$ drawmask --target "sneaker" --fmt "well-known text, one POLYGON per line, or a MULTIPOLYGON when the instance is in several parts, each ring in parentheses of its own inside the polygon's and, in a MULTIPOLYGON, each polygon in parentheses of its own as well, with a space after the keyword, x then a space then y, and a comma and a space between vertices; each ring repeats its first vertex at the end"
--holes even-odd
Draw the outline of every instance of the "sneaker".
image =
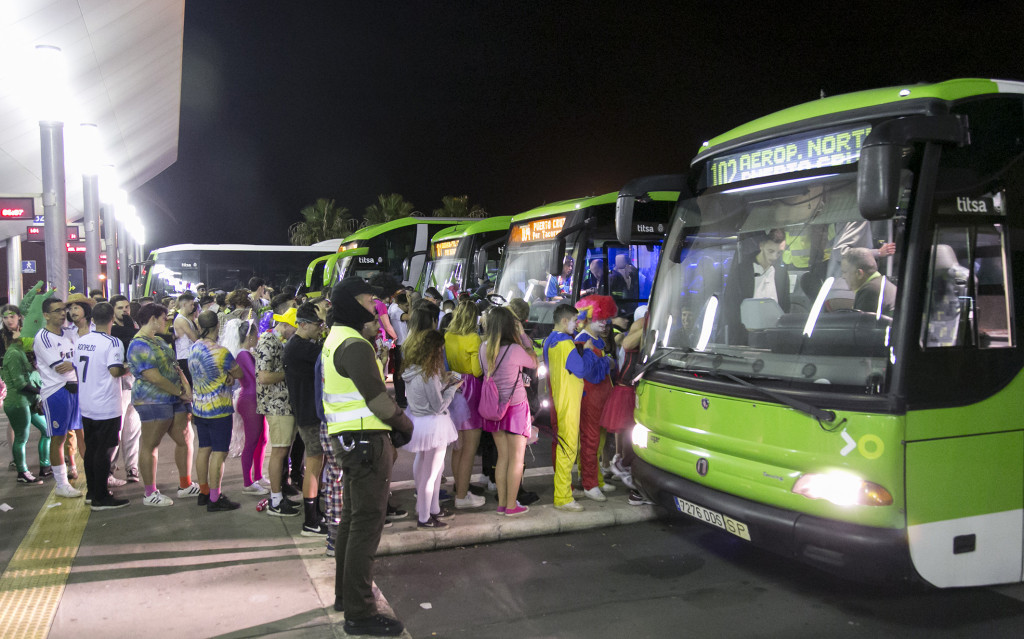
POLYGON ((284 517, 299 516, 299 512, 291 502, 282 499, 281 503, 277 507, 271 506, 273 505, 268 506, 267 511, 269 515, 284 517))
POLYGON ((217 501, 210 501, 206 507, 207 512, 218 512, 235 510, 240 508, 240 503, 232 501, 223 493, 221 493, 217 501))
POLYGON ((301 491, 293 485, 285 482, 282 486, 282 494, 286 497, 292 497, 301 496, 301 491))
POLYGON ((301 531, 300 535, 307 537, 326 537, 328 534, 327 526, 322 521, 315 524, 304 524, 301 531))
POLYGON ((129 468, 126 472, 126 482, 136 483, 140 481, 140 477, 139 472, 137 468, 129 468))
POLYGON ((599 486, 600 490, 605 493, 615 492, 616 488, 613 484, 609 483, 605 483, 604 485, 599 486))
POLYGON ((15 462, 11 461, 9 464, 8 469, 11 471, 17 471, 17 466, 15 462))
POLYGON ((637 487, 630 473, 628 473, 620 477, 620 479, 624 485, 628 488, 636 491, 637 487))
POLYGON ((442 522, 433 515, 425 522, 417 522, 417 528, 429 528, 436 529, 448 527, 446 523, 442 522))
POLYGON ((393 506, 389 502, 387 509, 387 518, 394 520, 403 518, 407 516, 408 514, 406 510, 393 506))
POLYGON ((622 465, 622 456, 619 454, 615 454, 611 463, 611 472, 620 479, 630 474, 630 470, 622 465))
POLYGON ((258 495, 266 495, 270 493, 268 489, 258 482, 254 482, 248 486, 243 487, 242 492, 243 494, 258 495))
POLYGON ((442 488, 439 492, 439 501, 448 501, 454 499, 453 495, 447 491, 442 488))
POLYGON ((496 514, 503 515, 504 515, 506 511, 506 507, 500 506, 499 505, 496 509, 496 514))
POLYGON ((64 484, 56 486, 55 492, 59 497, 72 498, 82 497, 83 493, 73 487, 69 484, 64 484))
POLYGON ((120 487, 126 485, 126 480, 123 480, 112 475, 108 476, 107 483, 108 487, 120 487))
POLYGON ((126 507, 130 504, 129 499, 122 499, 111 496, 106 498, 93 500, 90 507, 92 511, 97 511, 115 509, 126 507))
POLYGON ((557 504, 553 507, 557 510, 571 512, 582 512, 585 510, 583 505, 576 501, 573 500, 565 504, 559 505, 557 504))
POLYGON ((49 477, 53 476, 53 472, 51 466, 40 466, 40 470, 37 476, 42 478, 49 477))
POLYGON ((351 635, 396 636, 401 634, 404 630, 404 625, 398 620, 378 614, 360 619, 346 619, 344 623, 344 629, 347 634, 351 635))
POLYGON ((201 493, 197 497, 197 506, 206 506, 211 503, 210 500, 210 495, 201 493))
POLYGON ((432 513, 431 516, 437 519, 444 519, 452 517, 454 514, 453 510, 444 506, 443 505, 438 513, 432 513))
POLYGON ((271 483, 269 479, 264 477, 262 477, 255 481, 266 488, 270 489, 271 485, 271 483))
POLYGON ((497 487, 495 483, 488 478, 487 483, 486 490, 488 493, 495 494, 497 493, 497 487))
POLYGON ((38 485, 44 483, 42 479, 35 476, 28 471, 23 472, 19 472, 17 476, 17 483, 21 484, 30 485, 38 485))
POLYGON ((73 480, 78 479, 78 473, 77 468, 73 466, 69 466, 67 469, 67 475, 68 479, 73 480))
POLYGON ((467 509, 478 508, 482 506, 486 503, 486 498, 467 492, 466 498, 456 498, 454 505, 456 509, 467 509))
POLYGON ((507 516, 514 516, 523 514, 529 511, 529 507, 517 503, 514 508, 506 508, 505 513, 503 513, 507 516))
POLYGON ((628 504, 636 506, 643 505, 652 505, 655 503, 648 499, 639 491, 634 489, 630 491, 627 500, 628 504))
POLYGON ((170 498, 161 494, 159 490, 144 498, 142 505, 156 507, 165 507, 173 505, 174 501, 170 498))
POLYGON ((180 498, 198 497, 201 493, 202 494, 199 486, 197 482, 192 482, 189 487, 183 488, 179 488, 176 495, 180 498))
POLYGON ((393 525, 393 521, 390 519, 388 519, 386 517, 385 521, 384 528, 391 528, 393 525))
POLYGON ((540 499, 539 495, 535 492, 529 491, 521 491, 517 498, 517 502, 525 506, 532 504, 536 502, 540 499))
POLYGON ((326 541, 326 550, 325 555, 328 557, 335 557, 336 553, 335 548, 335 540, 329 537, 328 537, 326 541))
POLYGON ((607 500, 607 498, 599 487, 595 486, 594 488, 587 490, 583 490, 583 496, 596 501, 602 502, 607 500))

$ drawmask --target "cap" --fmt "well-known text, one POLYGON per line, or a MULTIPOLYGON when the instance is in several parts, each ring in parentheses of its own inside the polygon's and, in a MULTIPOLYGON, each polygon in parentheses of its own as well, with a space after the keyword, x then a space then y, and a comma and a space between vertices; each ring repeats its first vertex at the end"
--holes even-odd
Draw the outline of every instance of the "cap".
POLYGON ((68 296, 67 300, 65 302, 66 305, 75 303, 82 304, 87 304, 91 308, 95 306, 96 302, 95 300, 80 293, 76 293, 68 296))
POLYGON ((297 313, 297 308, 291 307, 283 314, 273 314, 273 321, 283 323, 296 327, 297 327, 296 317, 297 313))
POLYGON ((371 285, 361 278, 357 276, 351 276, 345 278, 335 286, 332 292, 332 296, 339 291, 343 291, 354 297, 363 294, 369 294, 377 296, 384 296, 383 289, 371 285))

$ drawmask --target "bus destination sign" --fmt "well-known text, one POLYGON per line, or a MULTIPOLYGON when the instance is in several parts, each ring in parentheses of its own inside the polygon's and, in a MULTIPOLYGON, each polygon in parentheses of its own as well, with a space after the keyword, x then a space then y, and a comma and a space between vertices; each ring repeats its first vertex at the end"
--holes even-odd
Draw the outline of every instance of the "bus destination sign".
POLYGON ((706 169, 708 185, 712 187, 726 185, 747 180, 830 166, 838 166, 855 163, 859 158, 862 146, 871 130, 871 125, 864 124, 856 127, 806 133, 779 139, 738 152, 715 158, 709 162, 706 169))
POLYGON ((511 238, 523 243, 551 240, 555 238, 562 229, 566 220, 566 215, 535 220, 517 226, 511 238))
POLYGON ((434 253, 434 258, 437 259, 455 256, 460 240, 461 239, 454 239, 452 240, 438 242, 433 245, 434 253))

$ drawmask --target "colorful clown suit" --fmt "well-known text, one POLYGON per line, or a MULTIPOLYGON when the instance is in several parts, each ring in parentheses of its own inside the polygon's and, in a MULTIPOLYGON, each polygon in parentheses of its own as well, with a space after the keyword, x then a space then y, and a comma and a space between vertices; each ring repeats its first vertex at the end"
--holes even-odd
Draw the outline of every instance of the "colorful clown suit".
POLYGON ((571 469, 577 458, 579 445, 580 413, 584 384, 583 379, 570 372, 568 360, 580 358, 571 335, 554 330, 544 341, 543 356, 549 372, 548 376, 551 387, 552 407, 551 420, 554 431, 553 445, 554 491, 553 503, 557 506, 565 505, 573 501, 571 486, 571 469))
POLYGON ((612 360, 604 354, 606 344, 600 336, 607 321, 616 315, 617 308, 611 296, 592 295, 583 298, 576 304, 583 327, 574 340, 578 357, 570 357, 566 365, 573 374, 584 380, 584 390, 581 402, 579 467, 584 491, 604 485, 599 463, 599 454, 604 442, 604 433, 600 425, 602 412, 613 388, 610 376, 612 360))

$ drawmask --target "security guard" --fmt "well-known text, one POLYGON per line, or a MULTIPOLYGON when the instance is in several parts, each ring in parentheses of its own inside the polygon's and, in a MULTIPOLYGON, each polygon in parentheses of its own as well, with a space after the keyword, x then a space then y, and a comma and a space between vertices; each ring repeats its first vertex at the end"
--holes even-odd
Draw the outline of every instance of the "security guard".
POLYGON ((332 325, 322 351, 322 369, 324 374, 323 405, 336 462, 343 471, 343 504, 336 542, 336 561, 335 610, 345 612, 345 632, 355 635, 391 636, 401 634, 405 628, 401 622, 378 613, 372 589, 374 556, 384 527, 392 468, 396 454, 395 447, 410 441, 413 424, 387 392, 383 373, 370 340, 376 336, 378 329, 372 296, 382 293, 357 277, 348 277, 335 286, 331 293, 332 325))

